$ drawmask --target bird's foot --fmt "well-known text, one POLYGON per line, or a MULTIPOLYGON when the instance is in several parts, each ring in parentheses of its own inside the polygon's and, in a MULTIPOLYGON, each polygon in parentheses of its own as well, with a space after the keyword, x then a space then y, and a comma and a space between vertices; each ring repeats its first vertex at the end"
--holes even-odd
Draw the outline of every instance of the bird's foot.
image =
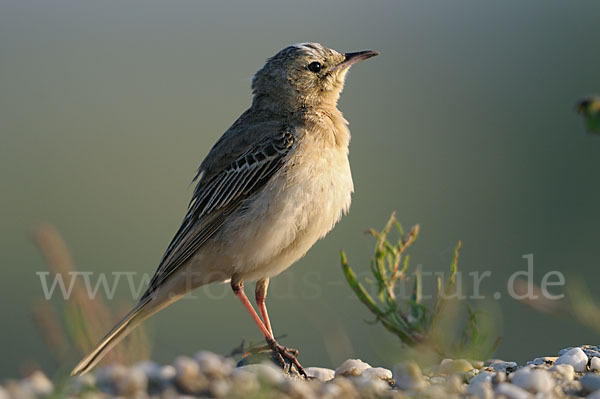
POLYGON ((268 345, 272 351, 275 362, 279 364, 283 368, 286 373, 290 373, 292 370, 292 366, 296 368, 297 373, 304 377, 304 378, 308 378, 306 372, 297 359, 298 354, 299 354, 298 350, 285 347, 279 344, 274 340, 267 340, 268 345))

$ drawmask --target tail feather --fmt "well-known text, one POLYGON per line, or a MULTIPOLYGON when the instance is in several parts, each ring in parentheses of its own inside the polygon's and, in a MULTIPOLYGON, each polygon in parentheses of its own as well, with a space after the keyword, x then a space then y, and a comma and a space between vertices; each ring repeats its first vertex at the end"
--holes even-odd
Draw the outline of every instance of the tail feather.
POLYGON ((160 309, 148 309, 149 299, 137 304, 129 313, 120 320, 117 324, 97 345, 87 356, 83 358, 71 372, 71 376, 81 375, 86 373, 92 369, 109 351, 132 331, 136 327, 147 318, 160 309))

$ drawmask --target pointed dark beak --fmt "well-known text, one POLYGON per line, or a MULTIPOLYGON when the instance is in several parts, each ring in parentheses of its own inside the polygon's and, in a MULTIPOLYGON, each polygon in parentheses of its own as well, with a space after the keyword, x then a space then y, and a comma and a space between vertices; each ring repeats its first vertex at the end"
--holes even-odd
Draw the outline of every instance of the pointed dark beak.
POLYGON ((363 51, 348 53, 344 54, 345 58, 341 63, 335 66, 332 70, 340 69, 344 69, 348 68, 354 64, 359 62, 373 57, 379 55, 379 52, 371 50, 363 51))

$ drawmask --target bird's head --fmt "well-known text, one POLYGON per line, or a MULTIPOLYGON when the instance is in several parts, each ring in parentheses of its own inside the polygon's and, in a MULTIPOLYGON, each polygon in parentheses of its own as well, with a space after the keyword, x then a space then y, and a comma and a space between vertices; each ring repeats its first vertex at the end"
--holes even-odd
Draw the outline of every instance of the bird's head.
POLYGON ((274 56, 268 59, 265 65, 254 76, 252 84, 255 101, 270 102, 280 107, 293 110, 308 107, 335 105, 343 88, 346 75, 351 65, 379 54, 375 51, 363 51, 343 54, 317 43, 300 43, 285 48, 274 56))

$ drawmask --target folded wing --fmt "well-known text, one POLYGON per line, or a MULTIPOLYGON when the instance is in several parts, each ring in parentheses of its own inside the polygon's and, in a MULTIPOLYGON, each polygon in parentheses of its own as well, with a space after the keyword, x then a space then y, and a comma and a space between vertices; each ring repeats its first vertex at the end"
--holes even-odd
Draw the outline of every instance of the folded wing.
POLYGON ((281 167, 286 157, 290 152, 294 143, 294 138, 291 132, 287 129, 274 136, 267 137, 260 141, 244 152, 207 181, 200 177, 194 192, 188 211, 181 226, 166 251, 142 299, 151 295, 168 277, 191 257, 202 245, 216 233, 232 212, 238 209, 243 200, 247 198, 264 186, 267 182, 281 167))

